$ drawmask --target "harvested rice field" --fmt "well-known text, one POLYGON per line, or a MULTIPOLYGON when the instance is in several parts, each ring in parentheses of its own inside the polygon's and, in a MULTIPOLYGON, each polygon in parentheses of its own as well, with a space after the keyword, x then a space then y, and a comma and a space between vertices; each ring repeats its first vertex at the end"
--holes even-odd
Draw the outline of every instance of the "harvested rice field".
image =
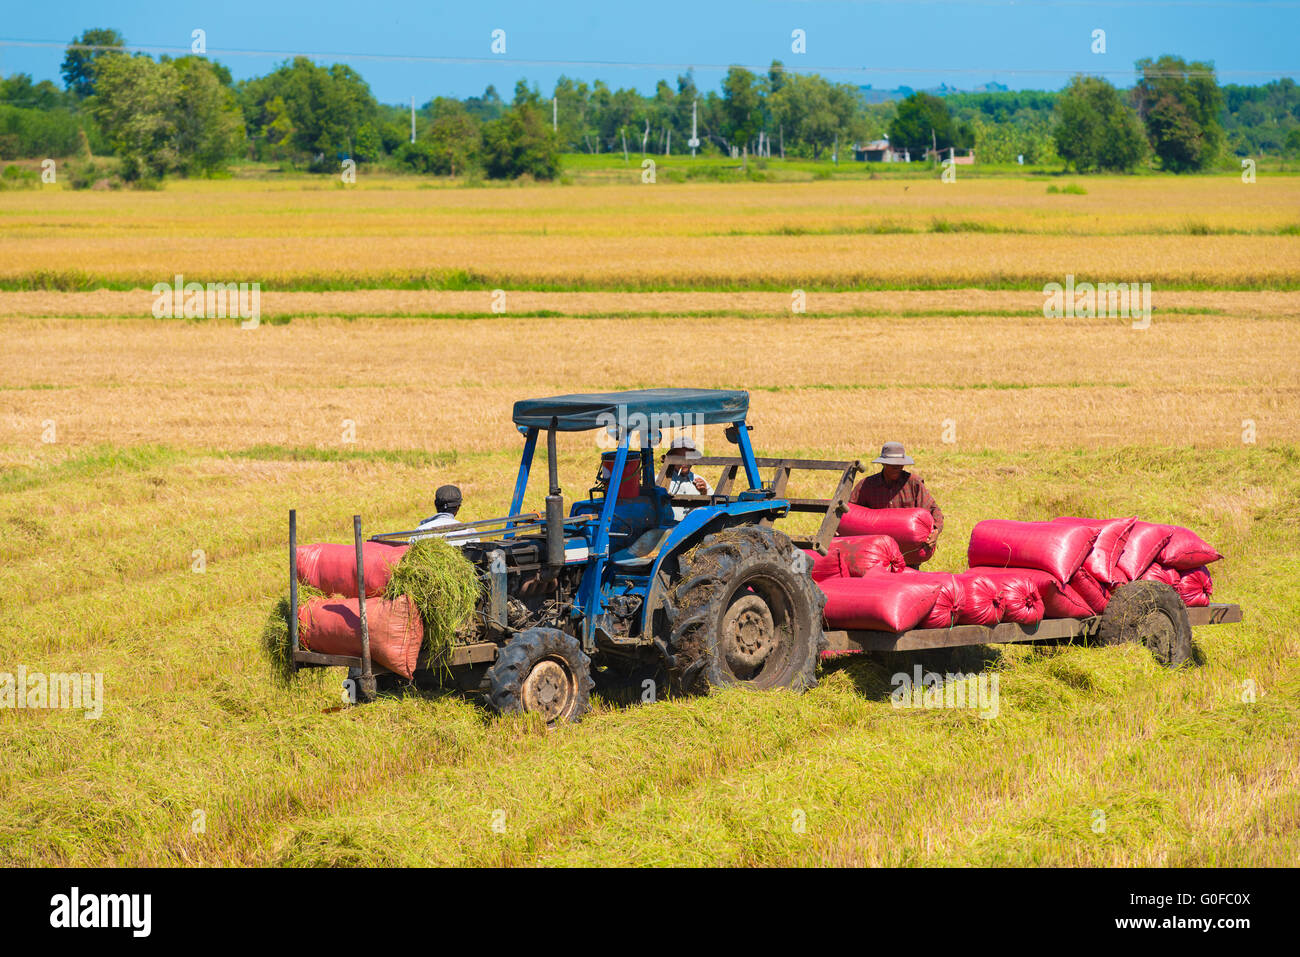
MULTIPOLYGON (((1041 179, 413 189, 410 181, 360 182, 356 191, 242 181, 177 183, 158 193, 0 193, 0 611, 0 670, 103 675, 102 715, 89 721, 80 710, 0 708, 0 865, 1293 865, 1300 860, 1300 473, 1300 178, 1081 177, 1086 195, 1048 194, 1041 179), (468 520, 504 513, 522 444, 508 417, 519 397, 657 386, 747 388, 758 454, 871 459, 886 440, 904 441, 948 518, 931 569, 962 570, 969 531, 980 519, 1128 514, 1195 528, 1227 557, 1214 566, 1215 599, 1243 605, 1244 622, 1195 630, 1196 665, 1167 671, 1140 647, 1002 646, 828 659, 807 694, 727 692, 634 705, 600 696, 583 722, 551 731, 532 717, 497 717, 468 697, 415 689, 344 708, 336 668, 278 687, 257 647, 269 609, 286 588, 286 512, 298 509, 300 541, 348 541, 355 512, 371 531, 405 529, 432 512, 436 487, 459 484, 468 520), (180 273, 193 280, 262 282, 261 321, 154 319, 152 286, 180 273), (1153 284, 1150 327, 1122 318, 1045 318, 1043 284, 1069 275, 1153 284), (892 676, 915 668, 998 677, 998 711, 894 707, 892 676), (792 289, 806 289, 806 311, 791 312, 792 289)), ((560 443, 566 495, 589 487, 600 450, 587 434, 560 443)))

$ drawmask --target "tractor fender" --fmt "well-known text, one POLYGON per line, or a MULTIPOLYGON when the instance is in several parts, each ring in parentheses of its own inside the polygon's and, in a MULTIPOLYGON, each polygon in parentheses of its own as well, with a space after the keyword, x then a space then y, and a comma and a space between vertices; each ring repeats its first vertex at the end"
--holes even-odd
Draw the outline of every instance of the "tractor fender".
POLYGON ((732 525, 757 523, 760 519, 780 517, 788 511, 788 504, 783 500, 765 500, 733 502, 725 505, 699 507, 691 509, 665 540, 651 569, 649 586, 642 606, 640 623, 642 635, 650 635, 654 614, 665 598, 659 571, 666 560, 684 549, 691 547, 704 535, 732 525))

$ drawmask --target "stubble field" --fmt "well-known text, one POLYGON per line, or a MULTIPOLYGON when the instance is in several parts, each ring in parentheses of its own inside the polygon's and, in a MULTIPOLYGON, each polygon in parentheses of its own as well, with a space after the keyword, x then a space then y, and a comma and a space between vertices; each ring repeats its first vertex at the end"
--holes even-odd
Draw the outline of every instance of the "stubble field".
MULTIPOLYGON (((1087 196, 1047 195, 1042 181, 900 182, 419 190, 399 181, 349 192, 251 183, 178 184, 159 194, 0 194, 0 314, 6 346, 0 382, 0 670, 103 672, 104 714, 0 709, 0 861, 13 864, 655 863, 838 864, 1290 864, 1300 859, 1300 638, 1300 376, 1300 238, 1293 234, 1300 180, 1086 178, 1087 196), (338 673, 278 689, 257 652, 257 633, 285 578, 285 514, 296 506, 306 539, 345 541, 355 511, 376 531, 429 515, 437 484, 461 484, 470 518, 501 513, 520 447, 509 404, 525 395, 654 385, 749 388, 759 452, 867 459, 888 438, 906 442, 949 518, 934 566, 957 570, 976 520, 1126 513, 1196 527, 1229 557, 1215 568, 1216 596, 1247 608, 1243 624, 1197 630, 1199 666, 1167 673, 1140 649, 1056 648, 874 657, 831 664, 807 695, 731 693, 631 707, 605 702, 581 725, 548 734, 531 721, 495 718, 467 699, 413 693, 339 710, 338 673), (203 281, 262 280, 262 324, 152 319, 150 287, 178 273, 203 281), (1069 274, 1154 284, 1151 328, 1116 319, 1044 319, 1041 285, 1069 274), (889 676, 919 663, 932 670, 986 671, 1000 677, 1000 714, 894 709, 889 676), (807 313, 789 312, 796 280, 808 289, 807 313), (491 311, 496 287, 506 289, 506 314, 491 311)), ((580 436, 564 445, 566 493, 587 487, 599 450, 580 436)))

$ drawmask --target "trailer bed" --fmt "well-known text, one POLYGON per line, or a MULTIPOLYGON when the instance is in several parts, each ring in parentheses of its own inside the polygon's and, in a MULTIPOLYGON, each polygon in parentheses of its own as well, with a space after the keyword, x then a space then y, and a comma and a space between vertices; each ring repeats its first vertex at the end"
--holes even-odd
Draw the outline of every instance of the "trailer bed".
MULTIPOLYGON (((973 645, 984 645, 1093 637, 1097 632, 1101 616, 1086 618, 1046 619, 1034 625, 1003 623, 994 626, 960 625, 945 629, 915 629, 905 632, 829 630, 825 632, 828 643, 827 653, 834 654, 873 651, 905 651, 973 645)), ((1242 622, 1242 608, 1236 604, 1212 604, 1205 607, 1187 607, 1189 624, 1194 626, 1242 622)))

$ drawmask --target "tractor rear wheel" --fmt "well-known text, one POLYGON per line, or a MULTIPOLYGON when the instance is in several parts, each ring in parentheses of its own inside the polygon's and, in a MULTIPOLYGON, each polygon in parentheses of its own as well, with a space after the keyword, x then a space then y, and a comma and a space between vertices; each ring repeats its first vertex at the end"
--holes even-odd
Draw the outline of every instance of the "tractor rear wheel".
POLYGON ((575 638, 555 628, 534 627, 517 633, 506 643, 485 676, 489 704, 500 713, 536 712, 542 715, 548 726, 578 721, 589 708, 589 693, 593 687, 590 659, 575 638))
POLYGON ((1165 582, 1137 581, 1120 586, 1108 602, 1099 624, 1098 637, 1101 644, 1108 645, 1133 642, 1145 645, 1162 664, 1168 667, 1177 667, 1192 658, 1192 634, 1185 604, 1175 590, 1165 582))
POLYGON ((704 693, 713 687, 734 685, 761 690, 780 688, 804 690, 814 687, 819 654, 826 644, 821 621, 826 598, 807 573, 806 556, 783 534, 763 526, 741 526, 710 534, 680 559, 680 571, 663 609, 669 625, 669 648, 675 660, 670 672, 674 690, 684 693, 704 693))

